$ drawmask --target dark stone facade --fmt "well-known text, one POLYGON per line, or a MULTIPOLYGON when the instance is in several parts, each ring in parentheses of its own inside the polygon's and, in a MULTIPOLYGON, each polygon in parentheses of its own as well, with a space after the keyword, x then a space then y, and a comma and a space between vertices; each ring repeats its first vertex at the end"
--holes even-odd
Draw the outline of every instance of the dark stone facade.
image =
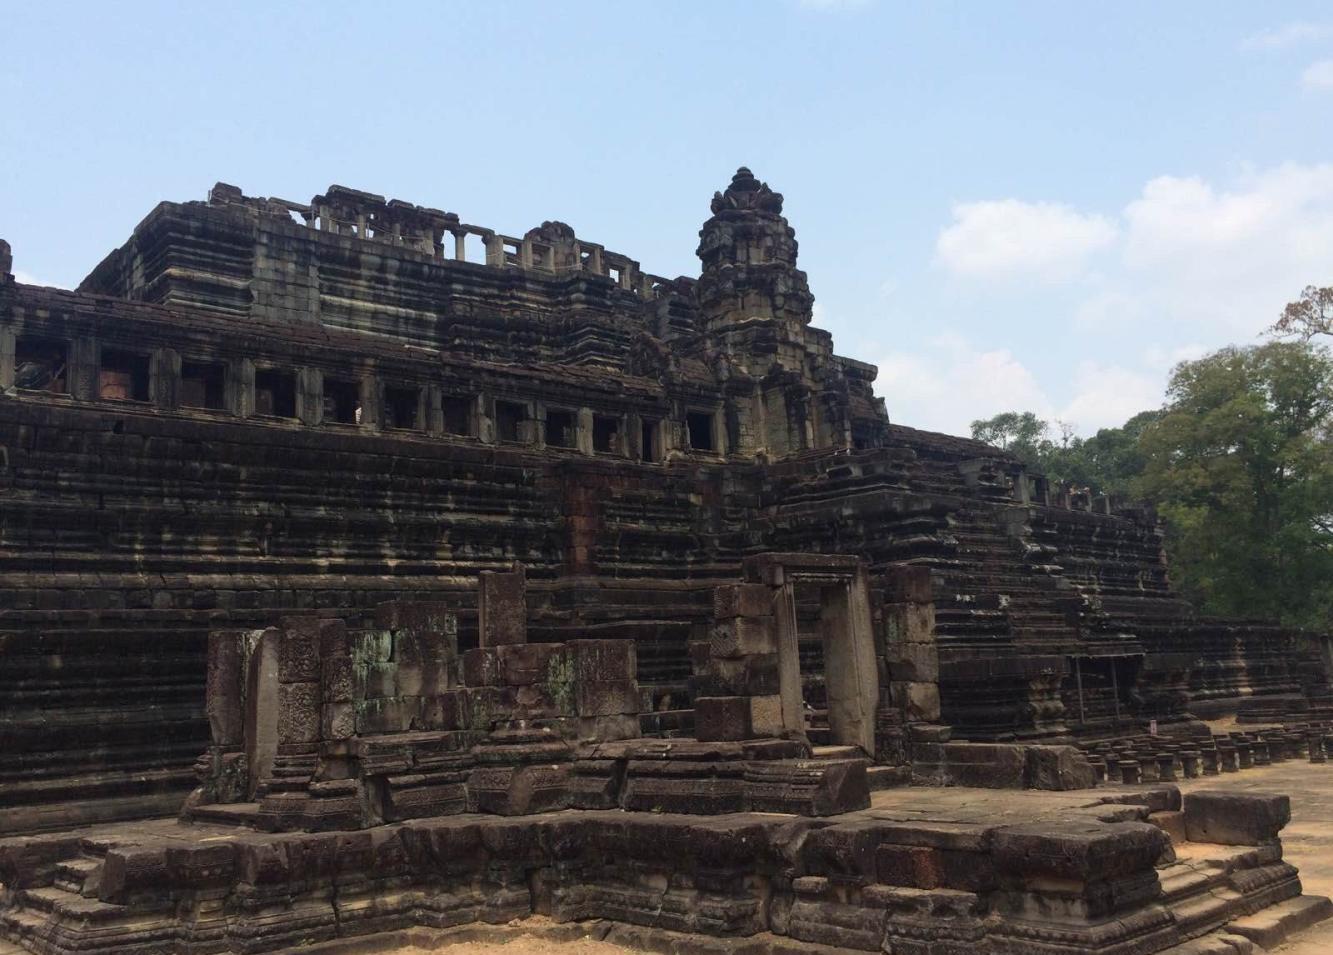
MULTIPOLYGON (((526 567, 528 641, 634 640, 643 736, 692 735, 695 698, 732 701, 773 695, 734 692, 773 678, 759 649, 701 672, 690 651, 716 631, 714 588, 741 580, 744 558, 767 551, 853 555, 867 566, 882 693, 873 728, 878 763, 933 762, 948 739, 1045 743, 1187 724, 1191 714, 1257 706, 1287 713, 1318 706, 1328 687, 1322 640, 1265 623, 1200 619, 1171 590, 1153 515, 1053 489, 994 447, 892 424, 872 390, 874 367, 833 353, 830 335, 810 324, 813 300, 778 195, 743 169, 714 201, 700 234, 701 276, 665 279, 551 221, 519 237, 504 236, 446 213, 335 186, 309 203, 251 197, 220 183, 204 202, 162 203, 72 292, 16 284, 8 245, 0 252, 0 749, 0 833, 173 812, 196 782, 191 768, 208 741, 204 686, 209 631, 263 629, 288 616, 333 616, 364 629, 386 601, 444 602, 457 614, 460 653, 478 646, 477 574, 526 567)), ((796 591, 796 625, 813 741, 828 708, 815 597, 796 591)), ((710 703, 710 719, 740 719, 738 703, 710 703)))

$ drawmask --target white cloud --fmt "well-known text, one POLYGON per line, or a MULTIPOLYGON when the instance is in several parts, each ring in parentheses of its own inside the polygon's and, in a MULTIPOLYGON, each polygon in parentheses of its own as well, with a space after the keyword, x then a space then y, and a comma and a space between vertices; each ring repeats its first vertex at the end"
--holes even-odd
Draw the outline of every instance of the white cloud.
POLYGON ((1333 59, 1324 59, 1311 64, 1302 72, 1301 83, 1304 88, 1311 90, 1322 91, 1333 90, 1333 59))
POLYGON ((13 274, 17 283, 38 286, 61 287, 20 270, 15 270, 13 274))
POLYGON ((1305 21, 1293 21, 1274 28, 1264 30, 1243 39, 1240 44, 1241 49, 1247 51, 1261 51, 1281 49, 1303 43, 1321 40, 1333 36, 1333 24, 1305 21))
POLYGON ((1118 426, 1137 413, 1160 406, 1163 399, 1163 384, 1159 376, 1151 375, 1117 365, 1104 365, 1092 359, 1079 362, 1074 378, 1075 396, 1059 411, 1058 419, 1074 426, 1079 433, 1090 434, 1101 428, 1118 426))
POLYGON ((1114 290, 1107 290, 1097 292, 1077 306, 1073 315, 1073 326, 1081 331, 1104 330, 1112 330, 1137 320, 1140 316, 1141 303, 1133 296, 1122 291, 1114 290))
POLYGON ((1030 202, 1009 198, 955 204, 952 209, 953 223, 941 231, 936 242, 937 260, 957 276, 976 279, 1034 279, 1051 282, 1072 278, 1082 271, 1090 255, 1114 243, 1118 232, 1114 223, 1102 215, 1081 213, 1069 206, 1050 202, 1030 202))
POLYGON ((1169 348, 1158 344, 1149 345, 1144 351, 1142 358, 1144 364, 1147 368, 1160 372, 1169 371, 1181 362, 1197 360, 1210 350, 1200 343, 1190 343, 1169 348))
POLYGON ((1124 211, 1123 272, 1114 279, 1122 293, 1138 300, 1144 317, 1174 324, 1188 320, 1208 327, 1223 339, 1255 335, 1273 322, 1283 306, 1306 285, 1328 283, 1333 269, 1333 165, 1288 164, 1245 176, 1227 188, 1219 188, 1201 178, 1164 176, 1151 180, 1124 211))
MULTIPOLYGON (((959 205, 937 239, 936 253, 955 281, 1009 274, 1046 276, 1063 273, 1076 297, 1063 313, 1049 292, 1031 282, 1026 298, 1006 305, 1022 315, 1044 316, 1041 335, 1014 334, 1024 346, 990 350, 953 331, 907 350, 902 346, 858 349, 852 353, 878 357, 882 369, 878 387, 894 420, 915 426, 966 434, 969 421, 1007 410, 1031 410, 1050 420, 1067 420, 1085 435, 1161 403, 1168 373, 1174 366, 1229 343, 1253 344, 1304 286, 1333 284, 1333 165, 1288 163, 1265 169, 1247 169, 1228 179, 1164 175, 1150 180, 1116 213, 1008 199, 959 205), (1051 351, 1074 356, 1064 371, 1043 356, 1051 351), (1045 376, 1040 384, 1028 370, 1040 357, 1045 376), (1096 271, 1085 268, 1095 251, 1096 271)), ((965 281, 953 291, 964 296, 975 292, 965 281)), ((908 329, 915 324, 905 316, 891 323, 908 329)))
POLYGON ((946 331, 929 340, 920 352, 907 352, 872 343, 856 350, 870 357, 879 368, 876 391, 884 397, 891 420, 913 427, 966 435, 973 420, 1012 410, 1031 410, 1043 415, 1052 414, 1052 405, 1033 375, 1009 349, 984 349, 956 332, 946 331))

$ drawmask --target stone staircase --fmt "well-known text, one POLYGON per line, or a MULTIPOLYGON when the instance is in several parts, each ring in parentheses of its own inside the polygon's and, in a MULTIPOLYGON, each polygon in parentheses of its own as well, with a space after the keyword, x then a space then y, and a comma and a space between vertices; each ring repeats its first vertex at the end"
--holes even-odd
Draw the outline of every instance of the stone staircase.
POLYGON ((1226 846, 1187 843, 1175 846, 1181 857, 1158 868, 1162 904, 1189 941, 1167 950, 1163 955, 1242 955, 1274 948, 1296 933, 1333 915, 1333 902, 1322 896, 1303 895, 1296 868, 1281 861, 1281 846, 1226 846))

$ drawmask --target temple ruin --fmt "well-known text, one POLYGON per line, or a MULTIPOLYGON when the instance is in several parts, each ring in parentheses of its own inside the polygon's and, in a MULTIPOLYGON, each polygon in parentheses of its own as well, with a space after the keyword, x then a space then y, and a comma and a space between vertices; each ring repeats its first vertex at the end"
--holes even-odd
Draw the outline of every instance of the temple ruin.
POLYGON ((162 202, 72 291, 17 284, 9 244, 0 244, 0 943, 38 954, 248 952, 545 916, 562 923, 595 919, 675 938, 749 940, 755 951, 820 953, 827 946, 894 953, 1235 953, 1256 936, 1245 919, 1278 906, 1300 925, 1330 914, 1280 858, 1285 798, 1177 791, 1175 779, 1333 752, 1330 638, 1261 621, 1200 617, 1171 588, 1156 516, 1141 507, 1056 487, 995 447, 890 423, 872 365, 835 354, 830 334, 811 325, 813 300, 780 195, 741 167, 699 231, 700 275, 667 279, 553 221, 513 237, 434 209, 334 185, 308 202, 252 197, 219 182, 202 202, 162 202), (1016 816, 947 808, 948 786, 1034 791, 1016 816), (891 812, 875 794, 909 786, 922 812, 891 812), (1214 735, 1201 719, 1231 715, 1265 729, 1214 735), (1211 862, 1210 882, 1175 855, 1186 842, 1211 862))

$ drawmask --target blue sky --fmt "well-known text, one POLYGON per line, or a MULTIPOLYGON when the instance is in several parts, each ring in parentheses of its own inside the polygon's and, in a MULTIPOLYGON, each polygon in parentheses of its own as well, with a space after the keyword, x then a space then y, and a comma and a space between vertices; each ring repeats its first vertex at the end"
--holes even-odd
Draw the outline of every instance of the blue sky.
POLYGON ((1317 3, 886 3, 873 0, 771 0, 765 3, 242 3, 34 4, 4 4, 0 88, 0 236, 11 242, 21 278, 72 286, 161 199, 200 199, 217 179, 256 194, 305 200, 334 182, 458 212, 464 219, 516 235, 551 217, 665 275, 697 273, 694 250, 711 195, 743 163, 784 194, 817 302, 817 322, 833 331, 839 352, 878 363, 890 416, 900 423, 964 433, 971 418, 1029 408, 1088 432, 1158 403, 1172 362, 1230 342, 1251 343, 1303 285, 1333 281, 1333 8, 1317 3))

